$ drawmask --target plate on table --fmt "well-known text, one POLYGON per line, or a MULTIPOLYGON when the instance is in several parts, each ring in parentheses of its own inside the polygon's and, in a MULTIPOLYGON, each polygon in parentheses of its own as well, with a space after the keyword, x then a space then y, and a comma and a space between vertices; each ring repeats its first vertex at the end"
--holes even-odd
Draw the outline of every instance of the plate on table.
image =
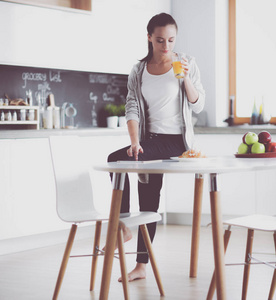
POLYGON ((276 158, 276 152, 268 152, 264 153, 260 153, 256 154, 255 153, 239 154, 235 154, 235 157, 238 158, 276 158))
POLYGON ((203 162, 209 162, 209 161, 214 159, 214 157, 207 157, 195 158, 191 157, 191 158, 174 157, 170 157, 170 159, 179 161, 180 162, 198 162, 196 163, 203 162))

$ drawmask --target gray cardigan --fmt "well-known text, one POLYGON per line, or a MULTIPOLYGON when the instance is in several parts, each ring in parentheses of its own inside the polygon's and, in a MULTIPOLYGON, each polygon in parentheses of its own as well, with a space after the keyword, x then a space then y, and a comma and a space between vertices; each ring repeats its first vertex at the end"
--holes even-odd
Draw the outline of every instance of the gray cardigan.
MULTIPOLYGON (((180 111, 182 111, 182 133, 184 144, 187 150, 192 147, 194 139, 194 134, 192 122, 192 110, 196 113, 200 113, 204 107, 205 99, 205 92, 200 80, 200 73, 194 58, 186 54, 182 53, 181 54, 188 59, 190 70, 189 76, 199 94, 198 100, 194 103, 190 103, 187 98, 183 79, 179 79, 180 88, 179 99, 180 111)), ((126 120, 136 120, 139 124, 139 137, 140 141, 145 139, 145 135, 147 130, 146 113, 146 104, 141 91, 142 75, 146 62, 138 62, 133 68, 128 78, 128 94, 126 100, 126 120)))

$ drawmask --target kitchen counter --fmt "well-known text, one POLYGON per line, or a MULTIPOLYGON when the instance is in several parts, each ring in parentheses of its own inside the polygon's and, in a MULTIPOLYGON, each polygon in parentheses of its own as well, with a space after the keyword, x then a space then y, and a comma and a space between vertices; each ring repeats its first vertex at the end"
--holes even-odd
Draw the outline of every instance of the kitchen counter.
POLYGON ((63 136, 66 135, 76 135, 84 137, 95 136, 121 136, 127 134, 127 128, 116 128, 118 129, 102 128, 89 128, 67 129, 51 129, 29 130, 4 130, 0 131, 0 139, 23 139, 42 138, 46 138, 53 135, 63 136))
MULTIPOLYGON (((32 130, 0 130, 0 139, 21 139, 44 138, 48 137, 51 135, 76 135, 84 137, 93 136, 107 136, 111 135, 114 136, 118 136, 127 135, 127 128, 119 128, 114 129, 106 128, 89 128, 67 129, 56 129, 48 130, 50 129, 32 130)), ((249 131, 253 131, 257 133, 261 131, 266 130, 272 134, 276 134, 276 125, 267 124, 269 125, 248 125, 225 127, 194 127, 195 134, 243 134, 249 131)))

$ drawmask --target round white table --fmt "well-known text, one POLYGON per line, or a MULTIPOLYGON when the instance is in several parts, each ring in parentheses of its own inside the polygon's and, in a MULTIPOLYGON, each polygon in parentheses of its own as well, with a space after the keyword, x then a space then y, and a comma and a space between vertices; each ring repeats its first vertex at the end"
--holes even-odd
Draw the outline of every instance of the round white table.
POLYGON ((210 199, 212 227, 213 245, 215 268, 217 299, 222 300, 226 299, 225 265, 224 260, 224 251, 223 228, 220 198, 219 174, 234 172, 240 172, 276 169, 276 158, 237 158, 233 155, 228 157, 214 157, 198 159, 191 158, 187 161, 167 160, 155 162, 118 162, 110 163, 94 166, 95 170, 110 172, 114 172, 113 181, 113 190, 109 223, 108 227, 106 249, 103 268, 100 296, 101 300, 108 299, 114 251, 115 247, 119 220, 121 202, 125 176, 126 173, 165 173, 191 173, 195 174, 195 200, 199 202, 194 204, 194 214, 192 238, 192 252, 197 254, 191 259, 190 276, 196 278, 197 259, 200 221, 202 192, 203 174, 209 174, 210 192, 210 199), (202 190, 197 194, 199 189, 202 190))

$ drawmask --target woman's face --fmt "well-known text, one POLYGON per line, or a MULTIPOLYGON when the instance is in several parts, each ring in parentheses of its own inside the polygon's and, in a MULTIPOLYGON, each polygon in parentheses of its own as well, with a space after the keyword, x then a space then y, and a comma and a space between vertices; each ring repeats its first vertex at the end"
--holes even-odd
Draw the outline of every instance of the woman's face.
POLYGON ((152 43, 153 49, 153 54, 156 55, 167 56, 171 56, 173 50, 175 45, 177 31, 175 25, 165 25, 167 26, 157 27, 155 28, 153 33, 151 34, 153 35, 148 35, 148 40, 152 43))

